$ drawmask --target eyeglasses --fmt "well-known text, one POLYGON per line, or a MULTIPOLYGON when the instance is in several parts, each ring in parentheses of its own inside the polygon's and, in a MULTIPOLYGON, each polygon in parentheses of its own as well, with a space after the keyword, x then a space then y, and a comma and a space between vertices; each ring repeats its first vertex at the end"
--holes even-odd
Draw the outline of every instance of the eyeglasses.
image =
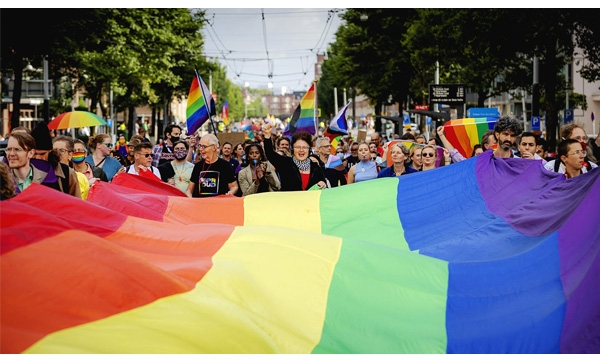
POLYGON ((139 153, 139 155, 141 155, 145 157, 146 158, 150 157, 154 157, 154 154, 152 153, 147 153, 143 154, 139 153))
POLYGON ((583 155, 581 156, 586 157, 586 151, 580 150, 578 150, 572 153, 568 153, 567 155, 583 155))
POLYGON ((61 155, 65 154, 66 152, 70 152, 68 151, 70 150, 66 149, 60 148, 62 149, 52 149, 56 152, 61 155))
POLYGON ((309 147, 305 146, 294 146, 293 148, 296 150, 309 150, 309 147))
POLYGON ((580 142, 586 142, 588 141, 588 137, 586 136, 580 136, 572 138, 580 142))
POLYGON ((174 151, 188 151, 184 148, 175 148, 174 151))
POLYGON ((358 151, 357 147, 356 149, 351 149, 352 152, 354 152, 358 151))
POLYGON ((202 144, 198 145, 199 150, 200 149, 205 149, 210 147, 215 145, 200 145, 202 144))
POLYGON ((422 153, 422 157, 432 157, 436 155, 433 153, 422 153))
POLYGON ((329 149, 333 146, 331 145, 324 145, 320 147, 323 148, 327 148, 329 149))
POLYGON ((7 154, 12 152, 16 153, 20 153, 26 151, 28 151, 21 148, 9 147, 5 149, 5 151, 7 154))
POLYGON ((111 143, 102 142, 102 144, 108 147, 108 148, 112 148, 114 145, 111 143))

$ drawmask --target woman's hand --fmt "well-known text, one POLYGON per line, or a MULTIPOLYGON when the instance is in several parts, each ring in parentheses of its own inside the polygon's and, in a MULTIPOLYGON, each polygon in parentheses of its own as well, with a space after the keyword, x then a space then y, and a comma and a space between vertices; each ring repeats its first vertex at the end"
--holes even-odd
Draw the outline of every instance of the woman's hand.
POLYGON ((265 122, 262 126, 263 136, 266 138, 270 138, 273 127, 273 125, 269 122, 265 122))
POLYGON ((437 135, 441 137, 444 136, 445 136, 444 130, 444 126, 442 125, 443 126, 438 126, 436 130, 437 131, 437 135))
POLYGON ((321 189, 325 189, 327 186, 325 182, 323 181, 319 181, 317 184, 317 186, 321 189))

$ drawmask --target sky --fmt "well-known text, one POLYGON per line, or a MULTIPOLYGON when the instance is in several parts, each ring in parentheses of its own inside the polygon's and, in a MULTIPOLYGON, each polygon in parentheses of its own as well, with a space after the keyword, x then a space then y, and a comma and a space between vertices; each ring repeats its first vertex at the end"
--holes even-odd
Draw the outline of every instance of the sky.
MULTIPOLYGON (((314 70, 318 54, 323 54, 335 39, 335 34, 341 22, 339 15, 346 9, 333 7, 331 8, 207 8, 205 15, 208 21, 202 32, 205 41, 204 52, 211 61, 216 61, 226 67, 228 77, 233 83, 243 87, 260 88, 270 88, 275 94, 296 91, 307 91, 315 77, 314 70)), ((206 80, 209 75, 200 75, 206 80)))

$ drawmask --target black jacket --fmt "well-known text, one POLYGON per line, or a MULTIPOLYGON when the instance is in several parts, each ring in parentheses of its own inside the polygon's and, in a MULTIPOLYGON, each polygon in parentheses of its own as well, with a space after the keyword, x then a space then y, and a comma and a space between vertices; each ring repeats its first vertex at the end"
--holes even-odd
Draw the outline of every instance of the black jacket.
MULTIPOLYGON (((274 151, 271 138, 264 138, 264 147, 267 158, 275 168, 279 176, 281 184, 281 191, 298 191, 302 190, 302 181, 299 169, 298 169, 291 157, 283 156, 274 151)), ((325 182, 325 177, 318 163, 311 161, 310 164, 310 175, 307 190, 320 181, 325 182)))

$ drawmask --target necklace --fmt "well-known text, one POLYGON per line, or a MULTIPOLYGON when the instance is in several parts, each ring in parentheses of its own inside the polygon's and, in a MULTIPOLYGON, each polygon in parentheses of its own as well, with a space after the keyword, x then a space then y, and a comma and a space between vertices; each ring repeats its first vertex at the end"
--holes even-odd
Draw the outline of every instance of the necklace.
POLYGON ((182 175, 185 170, 185 163, 181 165, 181 167, 180 168, 176 168, 175 164, 172 163, 172 166, 175 172, 175 176, 178 176, 179 182, 183 182, 183 180, 182 175))

